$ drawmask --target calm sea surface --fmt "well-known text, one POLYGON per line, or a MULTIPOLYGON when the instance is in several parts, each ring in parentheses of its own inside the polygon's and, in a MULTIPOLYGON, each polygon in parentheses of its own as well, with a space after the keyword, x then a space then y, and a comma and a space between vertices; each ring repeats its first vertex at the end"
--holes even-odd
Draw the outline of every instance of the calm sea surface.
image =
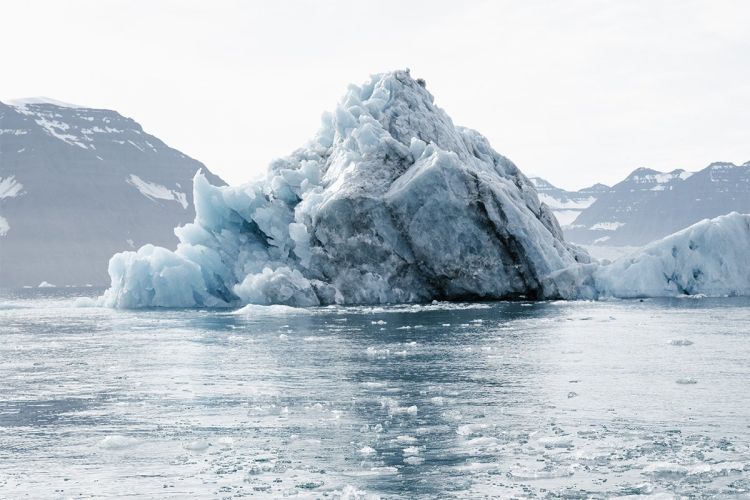
POLYGON ((96 295, 101 290, 43 289, 0 293, 0 498, 136 497, 165 498, 301 497, 310 498, 449 498, 516 497, 709 496, 747 498, 750 494, 750 300, 741 298, 589 302, 503 303, 301 309, 259 306, 243 313, 211 310, 124 311, 76 306, 75 297, 96 295))

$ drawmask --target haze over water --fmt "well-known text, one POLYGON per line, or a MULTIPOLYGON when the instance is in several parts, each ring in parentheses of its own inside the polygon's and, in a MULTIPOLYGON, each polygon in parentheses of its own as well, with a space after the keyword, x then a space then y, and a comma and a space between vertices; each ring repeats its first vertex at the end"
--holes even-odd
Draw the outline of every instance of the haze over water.
POLYGON ((51 289, 2 292, 0 305, 0 497, 58 498, 139 495, 153 497, 218 496, 388 497, 573 496, 679 495, 744 497, 750 493, 750 337, 750 299, 742 298, 588 302, 498 303, 295 309, 257 306, 243 312, 208 310, 143 310, 135 312, 76 306, 75 297, 100 291, 51 289))

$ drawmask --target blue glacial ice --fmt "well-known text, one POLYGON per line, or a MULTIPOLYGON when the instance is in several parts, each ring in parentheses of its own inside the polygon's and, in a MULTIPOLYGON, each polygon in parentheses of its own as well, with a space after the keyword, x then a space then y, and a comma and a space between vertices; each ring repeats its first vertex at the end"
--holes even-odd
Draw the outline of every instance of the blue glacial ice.
POLYGON ((607 265, 592 264, 575 266, 553 273, 546 280, 545 295, 571 299, 595 299, 607 297, 622 298, 688 296, 750 296, 750 216, 734 212, 714 219, 706 219, 676 233, 647 245, 632 255, 623 257, 607 265))
POLYGON ((644 248, 640 253, 607 265, 594 264, 584 250, 564 241, 560 228, 550 209, 540 201, 532 184, 512 162, 495 151, 478 131, 455 126, 447 114, 435 105, 422 80, 412 79, 407 70, 376 75, 361 86, 351 85, 333 113, 325 114, 319 131, 307 145, 271 164, 264 179, 239 186, 213 187, 200 172, 194 177, 195 222, 174 229, 180 241, 175 251, 149 245, 113 256, 108 266, 112 284, 101 300, 112 307, 235 307, 248 304, 302 306, 333 304, 372 304, 459 300, 629 297, 692 294, 747 294, 750 290, 750 236, 748 216, 734 214, 699 224, 644 248))

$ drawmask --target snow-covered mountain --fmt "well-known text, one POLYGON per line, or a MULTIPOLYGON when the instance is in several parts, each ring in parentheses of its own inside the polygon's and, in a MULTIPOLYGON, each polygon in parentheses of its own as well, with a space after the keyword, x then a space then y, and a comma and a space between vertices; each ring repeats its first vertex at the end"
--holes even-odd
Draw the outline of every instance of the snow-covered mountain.
POLYGON ((204 165, 169 147, 157 138, 144 132, 138 123, 114 111, 76 106, 47 99, 27 99, 0 104, 0 287, 35 286, 43 282, 59 285, 108 284, 107 263, 113 253, 150 242, 171 245, 177 241, 172 228, 195 218, 192 200, 192 176, 201 168, 214 183, 225 184, 219 178, 208 172, 204 165))
POLYGON ((610 187, 599 183, 589 187, 576 191, 569 191, 559 188, 542 178, 538 177, 530 177, 530 181, 535 185, 540 201, 548 205, 552 210, 560 224, 563 228, 573 222, 583 210, 587 208, 595 202, 601 195, 609 191, 610 187))
POLYGON ((750 213, 750 162, 740 165, 724 163, 714 163, 695 173, 678 170, 666 173, 644 168, 637 169, 624 180, 603 193, 572 222, 564 228, 567 239, 582 245, 639 246, 664 237, 706 218, 712 218, 732 212, 750 213))
POLYGON ((196 221, 177 231, 181 243, 174 252, 151 245, 114 256, 110 263, 112 286, 105 295, 103 303, 120 307, 149 307, 234 306, 244 304, 282 304, 298 306, 338 303, 420 302, 436 299, 459 300, 541 296, 542 279, 553 271, 587 260, 588 256, 563 241, 561 230, 548 207, 540 203, 533 185, 511 161, 497 153, 477 131, 454 126, 447 114, 435 105, 423 81, 412 79, 407 70, 377 75, 358 87, 352 85, 334 112, 325 116, 319 132, 308 145, 271 165, 265 179, 237 187, 215 187, 199 174, 195 179, 196 221))

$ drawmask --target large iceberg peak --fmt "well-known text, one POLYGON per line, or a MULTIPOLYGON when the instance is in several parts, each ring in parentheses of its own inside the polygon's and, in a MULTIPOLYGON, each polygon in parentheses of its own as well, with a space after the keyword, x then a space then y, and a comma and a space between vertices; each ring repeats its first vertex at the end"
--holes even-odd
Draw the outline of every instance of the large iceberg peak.
POLYGON ((376 75, 360 86, 351 85, 333 112, 324 115, 319 132, 306 146, 271 164, 264 179, 236 187, 213 187, 199 172, 194 179, 195 221, 175 230, 180 242, 175 252, 149 246, 115 255, 109 263, 112 286, 104 295, 105 304, 121 307, 151 307, 233 306, 250 303, 304 306, 335 303, 372 303, 425 301, 435 299, 494 299, 523 296, 541 297, 543 280, 549 273, 588 259, 585 254, 564 242, 559 226, 548 208, 539 201, 533 186, 511 161, 494 151, 483 136, 472 130, 454 126, 447 114, 436 106, 423 81, 413 79, 407 70, 376 75))

